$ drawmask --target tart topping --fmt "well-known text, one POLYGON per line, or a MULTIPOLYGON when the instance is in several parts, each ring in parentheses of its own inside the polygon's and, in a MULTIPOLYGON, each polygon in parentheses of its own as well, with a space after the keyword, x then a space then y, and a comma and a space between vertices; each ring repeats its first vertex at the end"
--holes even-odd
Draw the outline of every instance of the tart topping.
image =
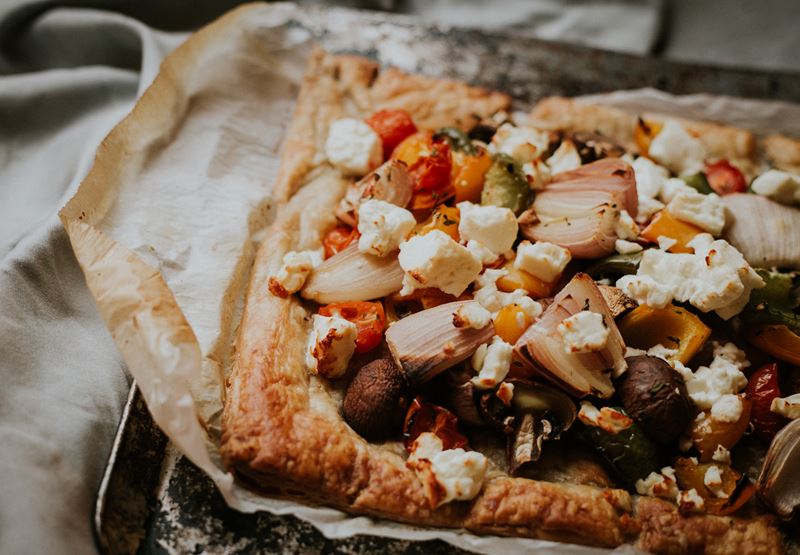
POLYGON ((456 296, 461 295, 482 269, 482 263, 465 247, 460 245, 442 231, 434 230, 424 235, 413 237, 400 245, 399 262, 405 273, 401 295, 407 295, 420 288, 435 287, 446 293, 456 296))
POLYGON ((357 326, 351 322, 339 316, 328 316, 313 315, 313 327, 306 350, 306 363, 311 372, 327 378, 337 378, 343 375, 356 348, 357 326))
POLYGON ((543 241, 532 243, 526 240, 519 244, 514 262, 514 267, 524 271, 546 282, 551 282, 561 275, 571 259, 569 250, 554 244, 543 241))
POLYGON ((687 175, 695 173, 702 169, 705 156, 705 149, 702 143, 693 137, 678 123, 672 120, 667 120, 661 130, 650 143, 648 151, 649 156, 657 162, 679 175, 687 175))
POLYGON ((383 257, 396 250, 416 224, 416 220, 411 212, 387 202, 379 200, 368 200, 361 203, 359 210, 358 229, 360 236, 358 244, 359 251, 383 257))
POLYGON ((462 241, 476 241, 497 255, 508 252, 514 244, 518 229, 518 224, 513 212, 507 208, 492 206, 481 206, 465 201, 457 205, 460 212, 460 218, 458 229, 462 241))
POLYGON ((788 205, 796 205, 800 204, 800 176, 783 171, 771 169, 757 177, 752 184, 752 190, 757 194, 768 197, 777 202, 788 205))
POLYGON ((496 386, 505 379, 509 371, 512 357, 513 346, 504 341, 496 335, 490 345, 483 344, 477 349, 472 358, 472 366, 479 374, 472 381, 478 389, 488 389, 496 386))
POLYGON ((453 314, 453 325, 457 328, 465 328, 482 329, 489 325, 492 321, 492 314, 478 303, 464 303, 453 314))
POLYGON ((346 175, 364 175, 378 167, 383 160, 383 147, 381 139, 375 131, 363 121, 350 118, 336 120, 331 124, 325 146, 326 155, 329 161, 346 175))
POLYGON ((290 251, 283 258, 283 263, 280 269, 276 275, 270 277, 268 285, 271 293, 279 297, 285 297, 300 290, 303 286, 312 270, 322 263, 322 253, 318 251, 309 250, 300 252, 290 251))
POLYGON ((725 225, 725 207, 719 196, 713 193, 707 194, 702 194, 690 189, 679 190, 665 209, 678 219, 693 224, 715 236, 720 236, 725 225))

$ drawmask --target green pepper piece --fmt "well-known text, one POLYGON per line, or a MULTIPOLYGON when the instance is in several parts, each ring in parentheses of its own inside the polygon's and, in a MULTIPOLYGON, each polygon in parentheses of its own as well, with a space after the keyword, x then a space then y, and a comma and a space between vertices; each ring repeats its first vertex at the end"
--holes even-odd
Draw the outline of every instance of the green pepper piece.
POLYGON ((492 164, 486 172, 484 185, 481 196, 481 205, 491 205, 509 208, 517 215, 527 208, 531 200, 532 192, 528 184, 526 177, 513 158, 505 154, 499 154, 494 157, 492 164))
POLYGON ((477 155, 477 150, 466 133, 456 128, 450 127, 442 127, 434 135, 434 139, 446 139, 453 150, 462 152, 470 156, 474 156, 477 155))
MULTIPOLYGON (((602 428, 584 423, 580 428, 579 437, 594 448, 609 464, 623 483, 630 489, 634 489, 637 480, 645 478, 652 472, 657 472, 660 467, 660 459, 657 447, 644 433, 635 422, 631 426, 617 433, 608 432, 602 428)), ((623 409, 614 406, 615 411, 625 414, 623 409)))
POLYGON ((785 325, 795 333, 800 334, 800 316, 797 312, 799 303, 795 293, 800 285, 800 276, 796 273, 782 273, 759 268, 755 270, 765 282, 765 286, 752 291, 749 301, 741 315, 742 320, 749 324, 785 325))
POLYGON ((609 256, 598 261, 587 268, 585 272, 595 279, 610 277, 616 277, 628 274, 635 274, 641 261, 643 252, 628 254, 617 254, 609 256))
POLYGON ((693 175, 681 177, 688 186, 693 188, 702 194, 709 194, 714 192, 710 186, 704 172, 699 172, 693 175))

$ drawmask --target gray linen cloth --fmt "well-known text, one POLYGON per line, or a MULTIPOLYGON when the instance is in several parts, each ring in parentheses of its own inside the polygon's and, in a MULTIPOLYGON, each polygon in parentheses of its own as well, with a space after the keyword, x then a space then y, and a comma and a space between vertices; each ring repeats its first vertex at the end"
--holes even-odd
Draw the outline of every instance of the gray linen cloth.
MULTIPOLYGON (((186 34, 158 31, 142 22, 170 29, 188 29, 205 22, 236 3, 232 0, 71 2, 71 9, 46 1, 0 0, 0 446, 0 553, 82 553, 95 551, 91 533, 92 505, 130 382, 113 342, 98 315, 56 215, 91 164, 96 147, 111 127, 129 111, 137 97, 154 78, 161 60, 186 34), (118 12, 82 9, 73 6, 113 8, 118 12)), ((553 0, 514 1, 518 16, 506 9, 487 25, 494 29, 509 26, 526 35, 568 39, 597 46, 646 54, 652 46, 659 28, 660 1, 619 0, 597 4, 575 1, 560 3, 553 0)), ((455 5, 454 12, 441 2, 401 2, 374 0, 370 6, 421 11, 426 20, 476 26, 484 18, 470 10, 493 4, 468 0, 455 5)))

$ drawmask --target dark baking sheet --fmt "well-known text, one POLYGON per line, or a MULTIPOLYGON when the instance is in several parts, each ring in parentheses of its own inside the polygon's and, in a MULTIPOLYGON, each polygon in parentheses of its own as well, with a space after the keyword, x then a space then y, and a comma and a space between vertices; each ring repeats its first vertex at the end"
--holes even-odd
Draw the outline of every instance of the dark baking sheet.
MULTIPOLYGON (((93 526, 98 546, 103 553, 339 553, 464 553, 440 541, 412 542, 360 535, 346 540, 328 540, 314 527, 294 517, 266 514, 241 514, 227 507, 211 481, 174 449, 153 422, 140 394, 133 384, 98 494, 93 526)), ((549 94, 570 96, 649 86, 678 94, 705 92, 768 99, 800 101, 800 75, 725 69, 670 62, 536 40, 462 30, 446 30, 416 25, 412 19, 384 14, 317 8, 309 10, 306 19, 289 24, 306 29, 328 49, 339 52, 354 52, 381 60, 381 49, 375 46, 375 29, 379 27, 381 40, 394 38, 413 45, 415 50, 432 53, 418 64, 415 71, 455 77, 512 94, 522 108, 549 94), (330 31, 332 18, 349 18, 348 32, 330 31)))

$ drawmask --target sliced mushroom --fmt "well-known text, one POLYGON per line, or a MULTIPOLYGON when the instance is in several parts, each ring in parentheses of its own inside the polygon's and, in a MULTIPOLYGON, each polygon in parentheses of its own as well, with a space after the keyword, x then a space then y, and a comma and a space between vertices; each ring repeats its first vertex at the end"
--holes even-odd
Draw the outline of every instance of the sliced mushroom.
POLYGON ((577 147, 582 162, 585 164, 593 162, 602 158, 613 157, 620 157, 625 153, 625 149, 605 136, 589 132, 575 132, 569 135, 577 147))
POLYGON ((606 302, 613 317, 616 318, 622 314, 638 306, 637 302, 626 295, 617 287, 606 285, 599 285, 598 287, 602 296, 606 302))
POLYGON ((800 503, 800 481, 797 477, 800 472, 800 420, 793 420, 776 435, 771 444, 757 482, 757 490, 762 500, 777 514, 782 518, 789 519, 795 514, 800 503))
POLYGON ((442 402, 449 409, 459 418, 459 421, 472 426, 484 426, 485 422, 478 408, 476 393, 476 389, 473 383, 468 379, 464 381, 459 380, 455 374, 448 372, 442 390, 442 402))
POLYGON ((395 364, 391 357, 377 359, 363 366, 350 383, 345 394, 342 410, 345 421, 358 433, 363 437, 370 440, 380 440, 397 434, 400 430, 404 415, 410 401, 405 375, 395 364))
POLYGON ((527 413, 518 417, 514 434, 509 439, 508 446, 508 461, 510 474, 515 475, 525 465, 532 462, 538 461, 542 453, 542 444, 545 437, 544 425, 548 423, 533 413, 527 413))
POLYGON ((361 201, 369 199, 382 200, 402 207, 406 207, 411 198, 413 186, 406 164, 398 160, 390 159, 374 171, 350 186, 336 209, 336 216, 343 222, 351 226, 356 227, 358 208, 361 201))

